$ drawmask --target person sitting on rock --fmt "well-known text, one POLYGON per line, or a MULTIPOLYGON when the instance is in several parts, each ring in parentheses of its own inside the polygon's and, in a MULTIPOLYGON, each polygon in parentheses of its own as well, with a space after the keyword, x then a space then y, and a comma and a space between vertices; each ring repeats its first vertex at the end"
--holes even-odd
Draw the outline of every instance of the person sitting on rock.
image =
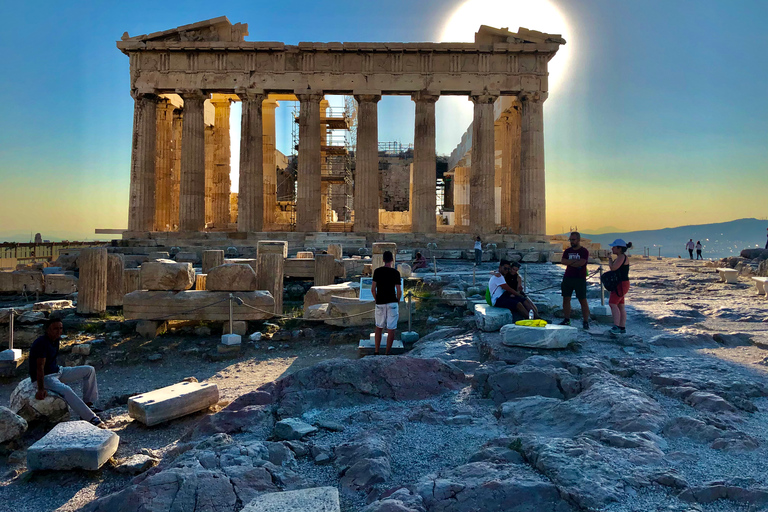
POLYGON ((93 404, 98 398, 98 388, 96 378, 95 369, 91 366, 58 367, 57 360, 60 340, 63 333, 63 325, 61 319, 49 319, 44 324, 45 334, 34 341, 31 347, 29 355, 29 373, 31 381, 37 384, 37 392, 35 396, 36 400, 44 400, 47 396, 49 391, 61 396, 80 418, 100 428, 107 427, 91 408, 93 404), (81 400, 67 384, 82 380, 83 400, 81 400))
POLYGON ((426 258, 419 252, 417 252, 413 261, 412 266, 412 270, 415 271, 419 269, 427 269, 428 265, 426 258))
POLYGON ((504 275, 506 283, 520 294, 524 299, 524 301, 518 305, 518 312, 520 312, 520 304, 524 309, 524 315, 527 319, 531 310, 536 320, 540 318, 537 308, 527 296, 523 288, 522 278, 519 273, 519 270, 521 266, 519 262, 510 262, 510 270, 504 275))
POLYGON ((516 286, 511 286, 507 283, 506 276, 511 270, 511 263, 505 259, 501 259, 499 265, 498 272, 492 274, 488 286, 491 296, 491 303, 494 307, 498 307, 508 309, 513 313, 516 311, 524 317, 528 318, 528 311, 524 305, 526 298, 516 286))

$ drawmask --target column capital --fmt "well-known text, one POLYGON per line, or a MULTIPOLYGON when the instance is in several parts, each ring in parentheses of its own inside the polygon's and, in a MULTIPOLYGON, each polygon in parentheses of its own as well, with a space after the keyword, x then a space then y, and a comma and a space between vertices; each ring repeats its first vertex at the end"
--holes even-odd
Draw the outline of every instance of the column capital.
POLYGON ((315 102, 319 103, 324 97, 323 93, 315 91, 314 92, 310 91, 311 92, 296 92, 295 94, 300 102, 315 102))
POLYGON ((210 103, 216 107, 220 107, 224 106, 229 107, 233 101, 229 98, 217 98, 215 99, 211 98, 210 103))
POLYGON ((526 102, 524 101, 539 103, 543 103, 548 97, 548 93, 539 91, 524 91, 517 95, 520 102, 526 102))
POLYGON ((419 102, 434 103, 440 98, 439 94, 426 91, 419 91, 411 94, 411 99, 415 102, 419 102))
POLYGON ((263 89, 243 88, 235 88, 235 93, 240 99, 242 101, 251 100, 249 101, 260 100, 262 101, 268 97, 267 96, 263 89))
POLYGON ((475 104, 493 104, 499 98, 499 94, 491 94, 487 92, 472 94, 468 98, 475 104))
POLYGON ((203 101, 210 98, 210 95, 199 89, 177 89, 175 93, 182 97, 183 100, 198 100, 203 101))
POLYGON ((155 90, 147 90, 133 89, 130 93, 134 100, 142 100, 157 101, 160 99, 155 90))
POLYGON ((367 102, 377 103, 381 98, 381 94, 369 93, 360 93, 358 94, 354 94, 354 98, 358 103, 367 102))

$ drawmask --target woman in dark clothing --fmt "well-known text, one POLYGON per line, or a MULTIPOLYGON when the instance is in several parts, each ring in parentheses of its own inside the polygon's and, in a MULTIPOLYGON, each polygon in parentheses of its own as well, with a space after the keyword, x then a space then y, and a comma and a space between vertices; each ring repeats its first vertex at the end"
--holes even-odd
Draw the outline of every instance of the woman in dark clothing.
POLYGON ((609 303, 612 313, 614 325, 608 333, 615 334, 626 334, 626 323, 625 296, 630 287, 629 276, 629 263, 626 251, 633 246, 630 242, 628 243, 621 239, 616 239, 610 246, 615 257, 609 262, 610 270, 618 273, 619 277, 618 288, 610 293, 609 303))

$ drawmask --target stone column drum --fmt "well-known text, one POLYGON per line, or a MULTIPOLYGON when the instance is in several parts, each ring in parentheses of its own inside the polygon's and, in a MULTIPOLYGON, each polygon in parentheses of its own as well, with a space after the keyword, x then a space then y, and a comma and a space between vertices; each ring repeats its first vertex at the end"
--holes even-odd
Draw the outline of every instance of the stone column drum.
POLYGON ((274 252, 258 251, 256 268, 257 282, 257 289, 269 291, 274 298, 275 308, 274 312, 281 315, 283 311, 284 262, 284 258, 283 254, 274 252))
POLYGON ((321 214, 321 165, 320 102, 323 94, 317 93, 310 94, 297 94, 300 104, 297 189, 296 220, 296 230, 300 232, 315 232, 320 231, 322 223, 321 214))
POLYGON ((211 268, 222 265, 225 263, 225 255, 223 250, 205 250, 202 254, 202 273, 207 275, 211 268))
POLYGON ((336 260, 334 256, 330 254, 319 254, 315 256, 315 267, 314 286, 325 286, 334 284, 336 271, 336 260))
POLYGON ((212 181, 212 218, 213 226, 218 229, 226 229, 230 221, 230 193, 231 189, 230 170, 230 160, 231 156, 230 139, 230 99, 216 99, 212 101, 214 108, 214 136, 213 143, 214 147, 212 181))
POLYGON ((124 269, 123 273, 124 295, 141 289, 140 276, 140 269, 136 268, 137 269, 124 269))
POLYGON ((170 215, 170 221, 171 231, 177 231, 179 227, 179 211, 181 172, 181 167, 182 125, 183 114, 181 109, 177 109, 173 111, 172 146, 173 155, 172 166, 172 171, 170 215))
POLYGON ((263 191, 264 229, 267 230, 276 222, 277 194, 276 157, 275 158, 276 142, 276 133, 275 110, 278 105, 276 101, 267 99, 263 104, 262 116, 263 122, 263 191))
POLYGON ((435 131, 435 104, 439 97, 425 93, 418 93, 411 96, 415 103, 415 111, 414 154, 412 188, 410 210, 412 222, 411 231, 418 233, 436 233, 436 164, 435 131))
POLYGON ((123 304, 124 288, 124 255, 117 253, 109 253, 107 259, 107 292, 106 307, 121 307, 123 304))
POLYGON ((182 124, 180 207, 180 216, 179 231, 203 231, 205 226, 205 142, 204 103, 206 96, 201 91, 181 93, 184 100, 184 114, 182 124))
POLYGON ((522 111, 521 120, 521 143, 520 152, 521 156, 520 187, 520 234, 546 234, 546 206, 543 123, 543 103, 546 99, 546 93, 536 93, 521 94, 522 111))
POLYGON ((78 289, 77 312, 81 314, 100 314, 106 312, 107 302, 107 248, 89 248, 81 251, 78 258, 80 270, 79 276, 78 289))
POLYGON ((205 189, 204 193, 205 199, 205 225, 209 227, 213 225, 213 192, 214 156, 214 137, 215 129, 213 125, 206 125, 204 129, 205 131, 204 137, 205 157, 205 189))
POLYGON ((128 231, 150 231, 154 230, 155 212, 155 166, 157 98, 154 94, 149 94, 134 92, 134 117, 130 185, 128 231))
POLYGON ((473 130, 470 181, 470 231, 474 234, 487 234, 495 232, 495 206, 494 188, 495 166, 494 137, 494 102, 498 96, 487 94, 471 95, 474 106, 473 130))
POLYGON ((238 217, 237 226, 239 232, 258 231, 263 231, 264 212, 263 191, 264 184, 263 173, 263 146, 262 105, 265 95, 249 91, 242 91, 237 93, 242 102, 239 190, 238 195, 238 217))
POLYGON ((380 190, 378 160, 378 127, 377 104, 381 97, 380 95, 364 94, 354 96, 358 103, 357 121, 358 119, 354 193, 354 231, 361 233, 379 232, 379 196, 380 190))

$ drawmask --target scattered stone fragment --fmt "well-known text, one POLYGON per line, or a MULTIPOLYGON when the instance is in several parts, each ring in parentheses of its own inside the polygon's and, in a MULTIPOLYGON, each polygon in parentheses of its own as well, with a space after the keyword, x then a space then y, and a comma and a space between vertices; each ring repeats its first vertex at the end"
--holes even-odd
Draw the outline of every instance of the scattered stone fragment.
POLYGON ((97 470, 114 454, 118 447, 119 437, 113 432, 99 428, 86 421, 61 422, 27 450, 27 465, 29 470, 63 470, 74 469, 97 470))
POLYGON ((72 346, 71 354, 75 355, 79 355, 86 356, 90 355, 92 345, 89 343, 83 343, 72 346))
POLYGON ((130 457, 117 466, 116 471, 120 473, 126 473, 134 475, 141 473, 157 465, 159 459, 143 454, 137 454, 130 457))
POLYGON ((338 491, 335 487, 317 487, 292 491, 274 492, 261 495, 249 503, 241 512, 340 512, 340 505, 338 491))
POLYGON ((286 440, 299 440, 308 435, 317 432, 317 428, 296 418, 286 418, 275 423, 274 435, 277 439, 286 440))
POLYGON ((37 400, 35 397, 37 390, 37 384, 31 382, 30 378, 28 377, 19 383, 11 395, 9 409, 23 418, 28 422, 43 420, 53 423, 67 420, 69 417, 69 412, 67 404, 61 397, 52 393, 48 393, 47 397, 43 400, 37 400))
POLYGON ((499 331, 502 326, 513 323, 513 318, 512 314, 508 309, 502 308, 496 308, 484 303, 474 305, 475 320, 478 329, 488 332, 499 331))
POLYGON ((5 407, 0 406, 0 443, 4 443, 8 441, 13 440, 21 436, 27 429, 27 424, 26 420, 9 409, 5 407))

